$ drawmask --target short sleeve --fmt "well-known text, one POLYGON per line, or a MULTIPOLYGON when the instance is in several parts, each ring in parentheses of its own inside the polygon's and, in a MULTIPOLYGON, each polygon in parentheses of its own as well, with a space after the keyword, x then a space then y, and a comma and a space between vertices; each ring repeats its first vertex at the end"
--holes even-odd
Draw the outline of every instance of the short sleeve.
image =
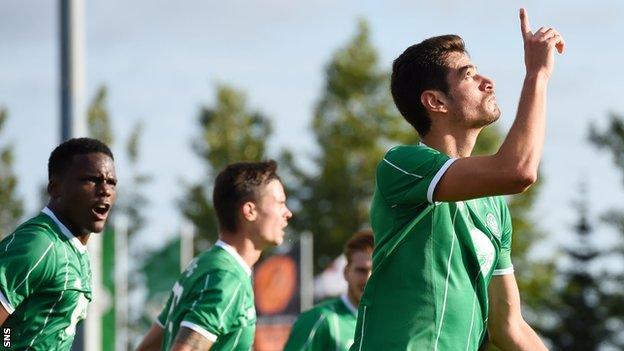
POLYGON ((433 193, 440 179, 455 160, 437 150, 422 146, 399 146, 388 151, 377 167, 377 187, 389 205, 412 205, 426 202, 433 203, 433 193))
POLYGON ((167 320, 170 310, 173 297, 173 294, 171 293, 168 298, 166 303, 161 311, 157 317, 155 321, 158 325, 164 329, 164 328, 166 324, 167 320))
POLYGON ((235 329, 235 325, 240 315, 240 308, 243 306, 244 298, 245 283, 237 275, 224 271, 220 271, 207 275, 203 282, 197 284, 194 291, 185 298, 185 302, 188 311, 182 318, 181 326, 190 328, 206 337, 211 341, 215 341, 217 337, 227 334, 235 329))
POLYGON ((327 316, 314 310, 311 310, 300 315, 292 328, 287 342, 283 351, 321 351, 330 349, 330 346, 335 344, 329 330, 329 325, 327 316))
POLYGON ((513 230, 512 225, 511 216, 508 208, 503 199, 499 198, 501 205, 501 219, 502 223, 501 246, 498 262, 493 275, 502 275, 514 273, 513 265, 511 259, 512 237, 513 230))
POLYGON ((53 277, 55 265, 55 255, 54 246, 49 237, 42 233, 18 231, 0 241, 0 302, 7 311, 12 314, 23 301, 38 290, 41 285, 53 277))

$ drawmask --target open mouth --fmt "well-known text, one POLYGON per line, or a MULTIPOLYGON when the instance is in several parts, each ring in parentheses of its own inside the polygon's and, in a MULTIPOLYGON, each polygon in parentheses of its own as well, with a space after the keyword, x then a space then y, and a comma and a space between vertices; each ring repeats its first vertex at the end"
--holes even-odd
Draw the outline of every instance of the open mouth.
POLYGON ((110 209, 110 204, 96 204, 93 208, 93 212, 100 217, 105 217, 110 209))

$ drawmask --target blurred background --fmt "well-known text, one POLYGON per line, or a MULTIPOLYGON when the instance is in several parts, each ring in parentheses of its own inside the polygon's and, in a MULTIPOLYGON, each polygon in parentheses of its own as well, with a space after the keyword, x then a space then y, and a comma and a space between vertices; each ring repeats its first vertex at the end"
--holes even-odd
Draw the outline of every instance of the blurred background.
MULTIPOLYGON (((566 40, 566 53, 556 58, 556 69, 549 86, 548 129, 539 183, 526 193, 508 198, 514 221, 513 260, 521 291, 524 315, 554 350, 624 350, 624 113, 622 56, 624 48, 619 39, 624 35, 624 3, 616 0, 556 1, 339 1, 317 0, 298 2, 280 0, 230 1, 91 1, 81 2, 77 30, 83 44, 78 53, 84 74, 75 115, 82 125, 78 135, 96 137, 110 144, 115 155, 119 184, 116 208, 95 259, 101 262, 101 291, 96 293, 99 334, 90 341, 105 351, 131 348, 154 320, 179 272, 193 255, 211 246, 218 234, 210 197, 214 175, 229 162, 270 158, 278 160, 293 214, 285 247, 273 254, 291 257, 298 269, 282 273, 297 282, 290 302, 270 307, 258 322, 281 326, 269 332, 264 350, 279 349, 279 339, 303 305, 341 292, 340 255, 344 241, 357 230, 368 226, 368 204, 374 188, 374 168, 383 153, 394 144, 418 142, 414 132, 396 111, 388 90, 390 64, 406 47, 434 35, 453 33, 461 35, 479 72, 495 80, 497 99, 503 113, 500 122, 482 132, 475 153, 495 153, 513 120, 524 75, 523 52, 517 9, 526 6, 534 30, 543 25, 556 27, 566 40)), ((61 139, 60 1, 4 1, 0 14, 0 237, 8 235, 19 222, 37 213, 46 204, 47 157, 61 139)), ((268 280, 263 286, 292 283, 268 280)))

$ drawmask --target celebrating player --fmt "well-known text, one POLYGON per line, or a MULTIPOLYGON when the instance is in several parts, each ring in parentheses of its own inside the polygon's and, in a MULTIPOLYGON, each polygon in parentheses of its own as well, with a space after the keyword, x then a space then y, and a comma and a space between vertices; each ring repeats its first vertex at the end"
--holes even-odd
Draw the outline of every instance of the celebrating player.
POLYGON ((543 27, 532 33, 526 11, 520 9, 521 30, 524 43, 526 73, 515 120, 497 154, 472 158, 471 153, 480 131, 499 118, 500 112, 495 98, 493 81, 479 73, 467 54, 462 39, 455 35, 433 37, 408 48, 394 61, 391 83, 392 96, 399 110, 420 136, 422 143, 414 146, 398 146, 389 150, 377 166, 376 187, 371 207, 371 220, 377 246, 373 255, 373 270, 360 303, 355 339, 352 350, 477 350, 487 345, 488 331, 492 342, 503 350, 545 350, 545 345, 520 314, 520 300, 510 256, 512 228, 510 215, 502 195, 523 192, 536 181, 544 140, 547 83, 553 71, 555 51, 563 52, 565 42, 554 28, 543 27))
POLYGON ((219 240, 213 247, 196 258, 182 274, 174 286, 168 301, 152 327, 137 350, 249 350, 253 343, 256 318, 251 278, 251 268, 258 260, 263 250, 281 244, 287 222, 292 215, 286 204, 286 197, 280 180, 276 172, 277 164, 273 161, 256 163, 238 163, 227 166, 216 178, 213 194, 213 201, 220 228, 219 240))
POLYGON ((344 254, 348 262, 344 270, 344 277, 347 282, 348 288, 347 293, 338 298, 327 301, 301 314, 293 326, 284 351, 322 351, 326 350, 347 351, 353 342, 357 314, 357 310, 365 284, 370 275, 372 264, 372 252, 374 248, 374 239, 371 231, 362 231, 353 235, 344 246, 344 254))
POLYGON ((68 140, 60 145, 50 154, 48 166, 49 181, 48 186, 49 202, 39 215, 22 224, 10 235, 0 242, 0 324, 5 335, 10 335, 10 345, 2 344, 9 349, 50 350, 69 350, 73 341, 77 322, 85 318, 88 303, 92 297, 90 262, 86 245, 91 233, 102 231, 115 198, 116 180, 113 155, 107 146, 98 140, 86 138, 68 140))

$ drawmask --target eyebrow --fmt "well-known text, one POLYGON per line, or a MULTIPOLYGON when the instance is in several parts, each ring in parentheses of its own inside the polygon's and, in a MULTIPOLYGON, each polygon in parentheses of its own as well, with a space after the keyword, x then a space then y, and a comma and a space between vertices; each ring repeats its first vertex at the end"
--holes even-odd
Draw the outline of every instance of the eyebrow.
POLYGON ((468 64, 468 65, 463 66, 458 69, 458 77, 463 77, 466 71, 471 68, 476 70, 476 66, 472 64, 468 64))

